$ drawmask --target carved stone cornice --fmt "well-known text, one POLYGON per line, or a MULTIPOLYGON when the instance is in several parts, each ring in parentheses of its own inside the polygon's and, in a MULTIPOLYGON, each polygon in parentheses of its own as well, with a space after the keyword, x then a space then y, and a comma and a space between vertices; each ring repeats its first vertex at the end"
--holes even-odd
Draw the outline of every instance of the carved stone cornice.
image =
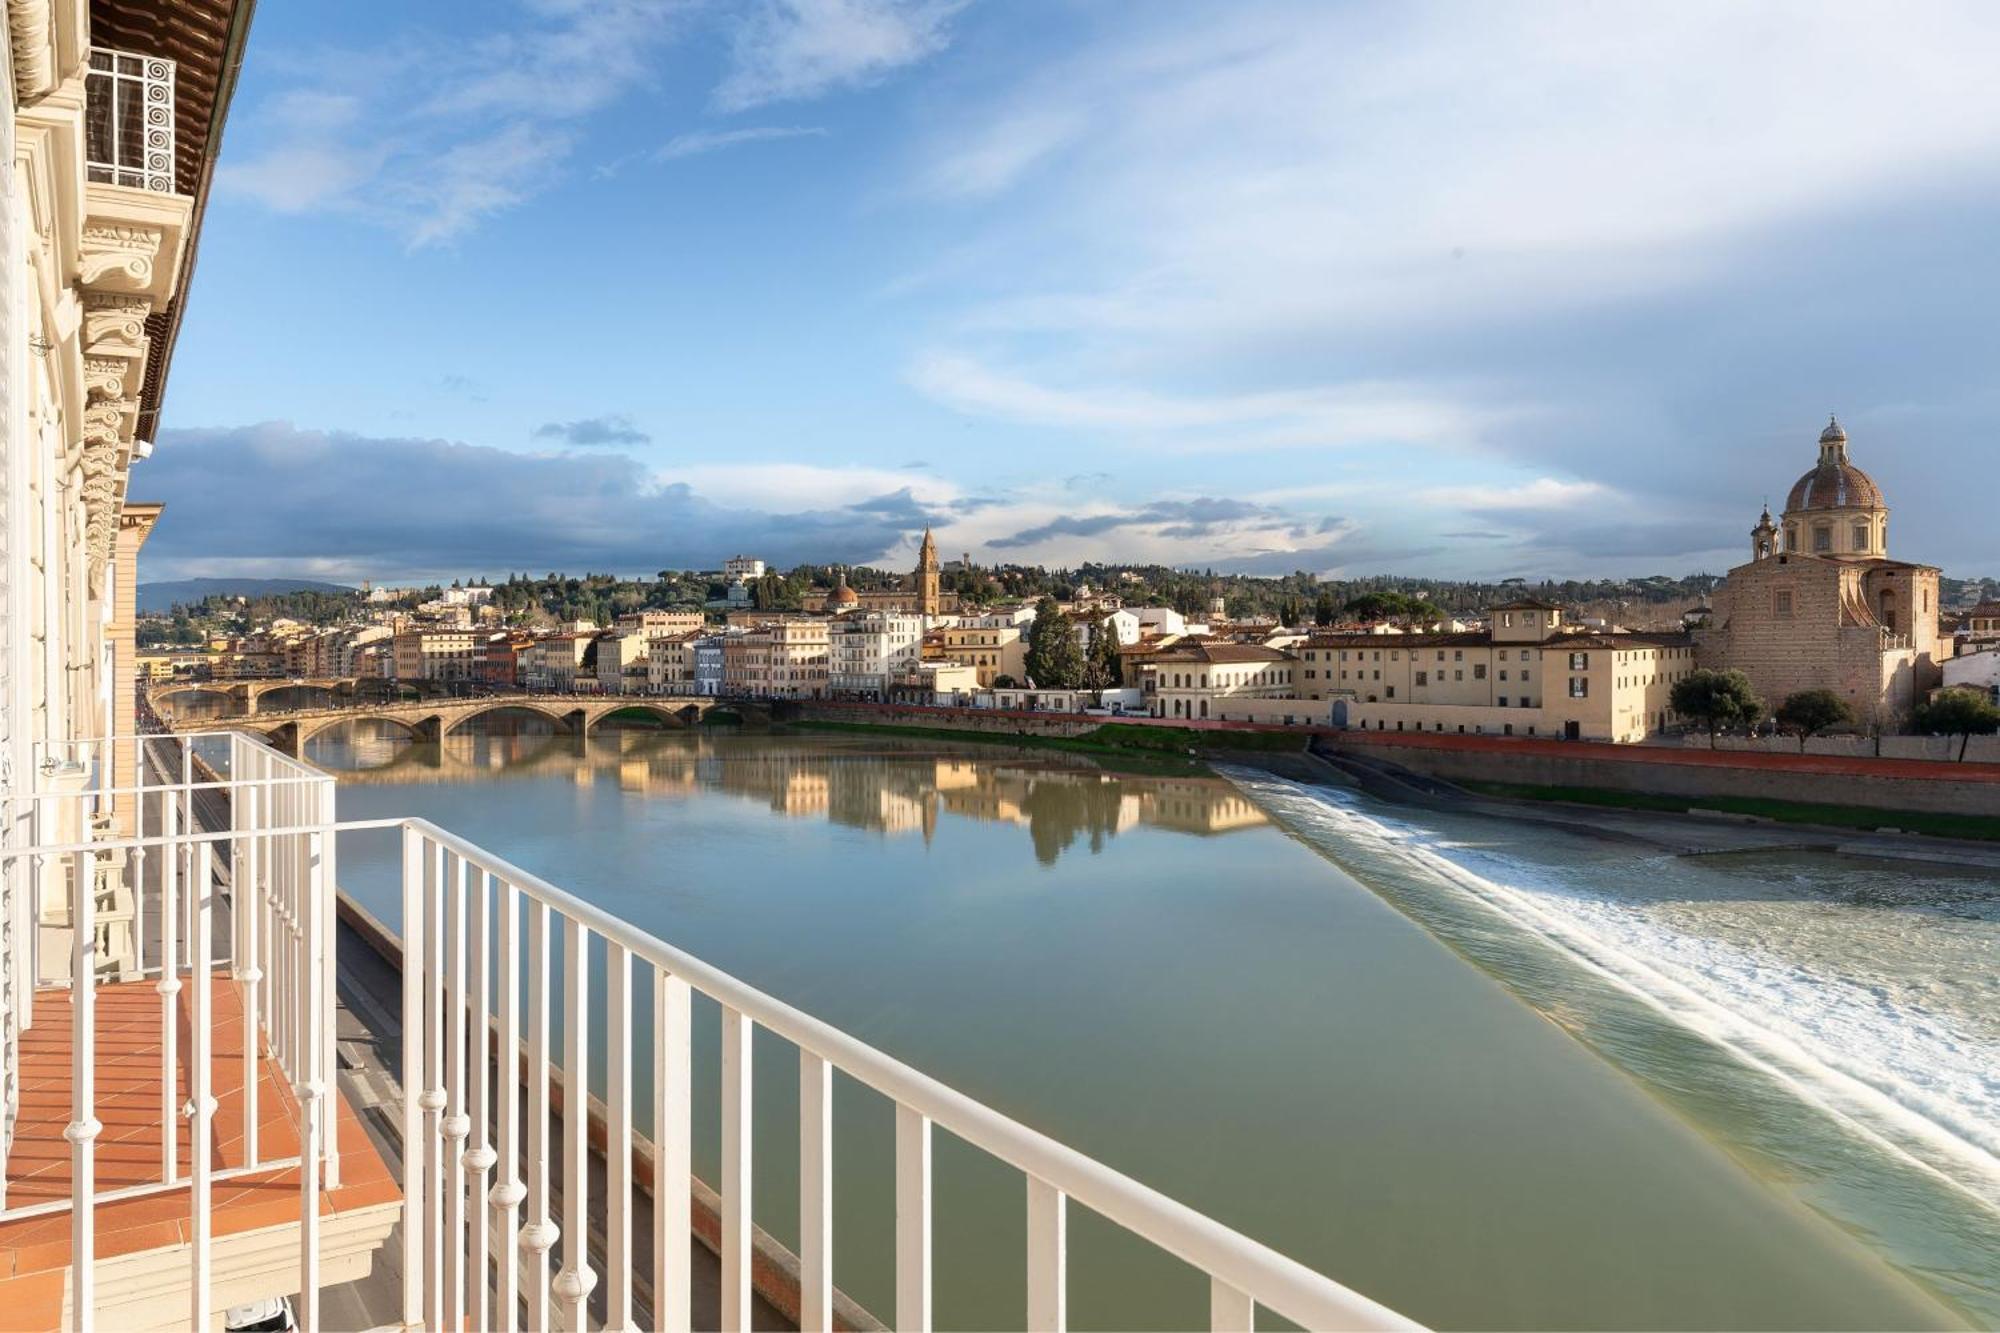
POLYGON ((122 398, 128 373, 136 369, 129 359, 117 357, 86 356, 83 363, 86 392, 92 401, 122 398))
POLYGON ((146 291, 153 286, 155 266, 164 238, 163 230, 156 228, 118 224, 88 226, 84 228, 79 259, 81 280, 86 287, 119 291, 146 291))
POLYGON ((93 433, 86 424, 86 433, 78 467, 81 474, 80 496, 85 510, 85 541, 88 558, 88 576, 92 592, 101 591, 103 572, 114 552, 121 504, 121 478, 120 449, 116 428, 108 435, 93 433))
POLYGON ((145 297, 105 293, 89 293, 84 297, 83 310, 84 349, 87 355, 98 357, 144 358, 146 352, 145 320, 152 311, 152 302, 145 297))
POLYGON ((84 409, 82 432, 86 445, 106 443, 116 452, 124 443, 124 431, 128 412, 136 409, 136 403, 126 399, 96 399, 84 409))
POLYGON ((54 18, 49 0, 5 0, 16 96, 21 103, 34 101, 53 89, 59 80, 55 59, 54 18))

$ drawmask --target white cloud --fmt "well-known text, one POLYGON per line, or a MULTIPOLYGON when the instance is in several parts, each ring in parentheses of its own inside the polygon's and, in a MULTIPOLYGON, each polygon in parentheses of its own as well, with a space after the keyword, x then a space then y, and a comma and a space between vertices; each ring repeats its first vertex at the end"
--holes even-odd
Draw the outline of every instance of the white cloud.
POLYGON ((1517 485, 1472 485, 1429 488, 1418 492, 1418 498, 1428 503, 1472 510, 1499 511, 1542 511, 1574 508, 1582 504, 1617 499, 1617 493, 1610 488, 1593 481, 1566 481, 1544 477, 1517 485))
POLYGON ((1052 387, 1025 377, 997 371, 970 357, 934 352, 919 358, 910 369, 910 382, 923 393, 951 407, 1036 425, 1183 436, 1182 447, 1197 448, 1253 443, 1264 447, 1416 442, 1450 448, 1475 444, 1482 426, 1504 413, 1454 403, 1444 393, 1395 384, 1341 384, 1306 390, 1210 394, 1206 396, 1168 395, 1129 386, 1052 387))
POLYGON ((850 505, 906 490, 920 503, 944 504, 960 496, 956 485, 935 477, 892 468, 830 467, 801 463, 773 462, 769 463, 715 463, 665 469, 656 476, 661 485, 683 484, 719 504, 781 509, 850 505))
POLYGON ((812 98, 834 90, 864 86, 941 51, 949 41, 948 22, 963 6, 965 0, 759 0, 737 28, 733 47, 734 65, 713 95, 717 107, 727 112, 775 102, 812 98))
POLYGON ((1114 30, 1069 58, 1039 63, 1005 91, 942 122, 915 177, 921 189, 982 199, 1034 182, 1004 213, 1021 264, 983 312, 996 326, 1060 334, 1139 333, 1147 344, 1225 345, 1243 338, 1438 323, 1592 304, 1671 286, 1723 262, 1727 243, 1759 227, 1985 167, 2000 149, 2000 82, 1990 78, 1993 13, 1985 4, 1869 5, 1688 3, 1653 7, 1574 5, 1326 5, 1313 0, 1244 0, 1221 8, 1124 10, 1114 30))
POLYGON ((726 130, 696 131, 679 135, 670 140, 653 154, 655 160, 663 161, 705 154, 748 143, 764 142, 802 137, 824 137, 828 132, 822 127, 757 126, 726 130))
POLYGON ((655 57, 677 30, 684 4, 633 0, 526 0, 527 22, 510 29, 440 35, 406 29, 378 49, 315 52, 309 61, 283 51, 267 58, 296 79, 235 131, 248 144, 223 159, 219 187, 250 197, 279 213, 342 212, 390 227, 418 247, 454 239, 490 215, 509 209, 559 180, 586 119, 632 93, 652 77, 655 57))

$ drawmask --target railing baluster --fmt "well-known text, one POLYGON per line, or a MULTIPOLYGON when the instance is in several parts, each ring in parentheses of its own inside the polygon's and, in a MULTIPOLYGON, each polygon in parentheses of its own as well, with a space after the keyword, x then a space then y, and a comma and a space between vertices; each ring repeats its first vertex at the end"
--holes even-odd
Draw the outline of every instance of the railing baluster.
POLYGON ((1210 1333, 1253 1333, 1255 1303, 1251 1296, 1219 1278, 1212 1277, 1210 1299, 1210 1333))
POLYGON ((468 1000, 465 983, 466 951, 466 881, 469 869, 462 857, 452 857, 447 868, 445 994, 446 1115, 442 1125, 445 1174, 443 1283, 445 1288, 446 1326, 456 1330, 465 1327, 466 1208, 464 1145, 471 1123, 465 1107, 466 1017, 468 1000))
POLYGON ((896 1327, 900 1330, 928 1330, 931 1325, 931 1121, 919 1112, 898 1103, 895 1126, 896 1161, 895 1204, 896 1284, 896 1327))
POLYGON ((82 1333, 94 1327, 95 1265, 95 1140, 101 1128, 94 1115, 95 1063, 95 974, 97 962, 95 903, 95 854, 85 850, 74 855, 72 893, 72 1118, 64 1133, 72 1146, 72 1328, 82 1333))
POLYGON ((550 1064, 553 1053, 550 1025, 551 945, 550 936, 551 914, 547 904, 530 898, 528 930, 530 1026, 529 1069, 529 1222, 521 1231, 520 1244, 529 1257, 527 1275, 528 1327, 538 1332, 550 1328, 551 1304, 550 1251, 560 1235, 551 1212, 549 1157, 550 1143, 550 1064))
POLYGON ((518 1079, 522 1035, 519 895, 513 885, 502 879, 496 880, 499 1031, 498 1043, 497 1158, 502 1176, 488 1198, 495 1215, 497 1290, 491 1326, 505 1333, 515 1333, 518 1317, 519 1281, 519 1207, 527 1189, 522 1181, 518 1079))
POLYGON ((660 1333, 689 1333, 691 1326, 691 1111, 690 988, 684 980, 655 968, 655 1105, 654 1138, 656 1149, 654 1189, 654 1323, 660 1333))
POLYGON ((402 1320, 406 1328, 420 1328, 424 1321, 424 1272, 423 1265, 425 1214, 423 1182, 425 1178, 423 1116, 419 1098, 425 1066, 424 983, 422 960, 426 957, 424 876, 426 860, 424 841, 416 830, 407 826, 402 830, 404 967, 402 977, 402 1140, 403 1144, 402 1267, 402 1320))
MULTIPOLYGON (((337 835, 328 835, 321 844, 318 910, 322 945, 319 979, 320 999, 319 1013, 323 1016, 319 1067, 327 1089, 322 1137, 323 1177, 325 1186, 329 1191, 340 1187, 340 1165, 337 1082, 338 1060, 337 1048, 338 1012, 336 973, 337 942, 337 835)), ((336 782, 328 776, 315 784, 318 795, 315 822, 331 825, 336 821, 336 782)))
POLYGON ((240 870, 247 866, 246 877, 231 881, 239 934, 234 947, 234 963, 241 986, 243 1042, 242 1060, 244 1136, 247 1166, 259 1163, 258 1111, 259 983, 263 976, 258 928, 266 897, 260 874, 262 867, 258 839, 260 798, 268 800, 268 794, 253 786, 242 790, 248 819, 238 824, 239 835, 248 845, 237 865, 240 870))
POLYGON ((831 1067, 827 1061, 802 1047, 799 1051, 800 1173, 799 1185, 799 1255, 801 1266, 800 1333, 831 1333, 832 1277, 832 1212, 831 1067))
MULTIPOLYGON (((303 1333, 318 1333, 320 1322, 320 1272, 319 1161, 326 1107, 331 1103, 332 1070, 315 1068, 317 1046, 303 1064, 296 1086, 300 1117, 301 1263, 300 1307, 296 1310, 303 1333)), ((306 1032, 316 1031, 320 995, 316 986, 300 986, 296 992, 299 1026, 306 1032)), ((302 945, 315 964, 324 943, 318 932, 316 919, 308 916, 302 945)), ((313 871, 319 870, 323 835, 314 832, 308 838, 308 853, 313 871)), ((316 893, 322 886, 311 885, 316 893)))
MULTIPOLYGON (((471 1328, 492 1328, 489 1304, 490 1171, 497 1157, 488 1140, 491 1094, 489 1049, 491 1026, 488 1018, 492 968, 489 947, 489 902, 495 879, 482 870, 472 882, 467 927, 472 957, 469 983, 471 1008, 467 1023, 470 1084, 467 1096, 471 1117, 470 1146, 465 1155, 465 1168, 470 1173, 467 1213, 470 1249, 465 1272, 471 1328)), ((502 1080, 503 1088, 512 1089, 512 1080, 502 1080)))
POLYGON ((445 1270, 446 1218, 443 1125, 446 1096, 444 1085, 445 1027, 444 998, 445 905, 447 896, 447 851, 437 844, 426 858, 428 885, 424 997, 425 1007, 424 1041, 427 1051, 423 1104, 426 1114, 425 1148, 427 1171, 427 1243, 424 1266, 424 1287, 428 1297, 428 1319, 433 1328, 445 1327, 445 1270))
POLYGON ((212 1093, 212 919, 214 875, 212 842, 196 843, 189 894, 193 911, 190 940, 191 1020, 191 1069, 190 1076, 192 1265, 190 1287, 190 1328, 209 1328, 212 1263, 213 1222, 211 1210, 211 1136, 215 1102, 212 1093))
POLYGON ((740 1012, 726 1005, 722 1009, 721 1086, 721 1276, 720 1325, 728 1333, 741 1333, 749 1328, 751 1302, 752 1184, 752 1023, 740 1012))
POLYGON ((607 1026, 606 1031, 607 1090, 606 1199, 607 1329, 622 1330, 632 1327, 632 1142, 631 973, 628 950, 618 944, 606 943, 607 1026))
POLYGON ((564 1096, 563 1125, 564 1265, 553 1286, 564 1328, 579 1333, 588 1326, 588 1299, 597 1281, 589 1263, 588 1243, 589 1159, 588 1108, 588 931, 580 921, 564 918, 564 1096))
POLYGON ((176 921, 179 869, 186 845, 178 841, 177 798, 171 791, 161 793, 160 833, 168 840, 157 857, 160 882, 161 950, 161 976, 155 988, 161 997, 162 1048, 161 1093, 162 1135, 162 1181, 167 1184, 175 1183, 178 1173, 178 1125, 181 1117, 178 1099, 178 994, 181 988, 176 921))
POLYGON ((1027 1197, 1027 1328, 1035 1333, 1061 1333, 1066 1327, 1066 1196, 1057 1189, 1031 1176, 1026 1179, 1027 1197))

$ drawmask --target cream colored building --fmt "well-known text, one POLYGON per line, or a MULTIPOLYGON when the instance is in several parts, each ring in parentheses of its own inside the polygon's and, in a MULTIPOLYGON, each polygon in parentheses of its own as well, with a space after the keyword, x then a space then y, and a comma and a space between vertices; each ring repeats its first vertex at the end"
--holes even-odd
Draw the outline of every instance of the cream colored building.
MULTIPOLYGON (((6 348, 0 366, 0 634, 5 640, 5 674, 0 683, 0 790, 26 790, 44 759, 64 764, 84 753, 78 739, 132 734, 136 720, 133 586, 138 552, 160 509, 126 502, 132 464, 150 454, 194 253, 193 238, 212 172, 212 141, 227 107, 212 83, 175 89, 160 25, 187 21, 174 7, 118 6, 71 0, 10 0, 4 46, 6 206, 0 209, 0 338, 6 348), (146 106, 165 110, 151 136, 137 132, 146 106)), ((215 57, 234 36, 226 2, 177 55, 201 62, 215 57)), ((129 786, 137 774, 130 745, 119 745, 112 761, 116 785, 129 786)), ((112 801, 115 824, 130 827, 129 801, 112 801)))
POLYGON ((575 692, 579 676, 585 675, 584 664, 592 639, 590 634, 560 634, 536 640, 520 651, 519 658, 521 684, 528 689, 568 693, 575 692))
POLYGON ((641 630, 649 637, 684 634, 701 630, 706 624, 706 614, 699 610, 647 610, 618 616, 615 623, 617 630, 641 630))
POLYGON ((600 634, 595 641, 595 668, 598 689, 605 693, 643 693, 648 686, 650 673, 649 640, 647 633, 637 627, 600 634))
POLYGON ((1916 703, 1938 684, 1952 644, 1939 633, 1939 569, 1888 557, 1886 500, 1876 483, 1849 459, 1847 433, 1832 421, 1820 435, 1818 460, 1791 488, 1783 515, 1774 523, 1767 508, 1751 531, 1751 561, 1732 569, 1712 597, 1712 615, 1698 636, 1702 665, 1743 671, 1771 710, 1798 691, 1826 688, 1846 699, 1863 722, 1883 729, 1901 726, 1916 703))
POLYGON ((1296 678, 1299 663, 1288 653, 1259 645, 1189 642, 1155 655, 1140 666, 1140 685, 1152 716, 1173 719, 1223 719, 1226 711, 1234 708, 1236 720, 1244 720, 1242 705, 1258 700, 1292 701, 1300 698, 1296 678))
POLYGON ((828 693, 835 697, 884 699, 891 679, 908 673, 921 659, 925 620, 921 614, 890 611, 857 611, 836 618, 831 623, 828 693))
POLYGON ((652 692, 662 694, 695 694, 695 645, 704 636, 698 631, 659 635, 649 639, 647 657, 647 684, 652 692))
POLYGON ((1561 608, 1531 600, 1494 607, 1488 629, 1461 633, 1382 636, 1363 633, 1316 635, 1295 651, 1301 662, 1301 695, 1331 703, 1332 725, 1359 729, 1639 742, 1675 721, 1669 702, 1673 683, 1695 668, 1695 646, 1687 635, 1575 630, 1561 608))
POLYGON ((992 688, 1000 677, 1005 676, 1018 683, 1026 680, 1026 642, 1023 627, 1009 619, 1002 623, 988 617, 971 622, 947 627, 939 632, 944 657, 972 667, 976 671, 978 689, 992 688))
POLYGON ((814 699, 826 696, 829 678, 830 626, 826 619, 793 618, 773 624, 764 631, 769 641, 769 661, 766 691, 770 697, 785 699, 814 699))
POLYGON ((476 677, 484 640, 469 630, 447 629, 421 629, 397 634, 393 641, 393 656, 396 679, 407 681, 467 682, 476 677))

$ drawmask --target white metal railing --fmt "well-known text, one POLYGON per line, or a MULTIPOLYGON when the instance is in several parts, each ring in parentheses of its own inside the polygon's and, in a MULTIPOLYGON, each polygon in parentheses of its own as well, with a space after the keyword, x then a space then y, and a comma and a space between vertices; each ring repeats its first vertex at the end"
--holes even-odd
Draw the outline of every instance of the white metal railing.
MULTIPOLYGON (((318 1190, 339 1185, 339 1157, 328 1128, 333 1064, 333 778, 239 732, 181 737, 125 737, 53 747, 37 766, 44 788, 3 800, 31 811, 32 843, 0 850, 0 873, 30 909, 34 937, 68 938, 67 968, 37 962, 37 977, 67 989, 70 1012, 69 1198, 23 1205, 7 1198, 13 1138, 0 1155, 0 1221, 66 1210, 71 1216, 73 1328, 90 1328, 95 1314, 95 1213, 102 1202, 184 1189, 191 1223, 190 1320, 207 1327, 214 1237, 213 1188, 217 1179, 289 1167, 300 1169, 302 1270, 317 1271, 318 1190), (158 1174, 100 1195, 97 1184, 99 1026, 96 1010, 101 985, 153 976, 160 1003, 158 1174), (215 1075, 226 1055, 217 1055, 213 1006, 217 982, 232 979, 242 999, 240 1094, 243 1123, 242 1161, 222 1172, 214 1162, 215 1075), (277 1157, 260 1142, 262 1060, 269 1055, 292 1090, 299 1153, 277 1157), (99 927, 98 910, 115 900, 133 928, 114 938, 99 927), (186 987, 188 1051, 182 1080, 180 992, 186 987), (179 1121, 190 1121, 190 1162, 179 1162, 179 1121), (122 755, 139 781, 120 787, 111 780, 122 755), (136 828, 125 837, 109 826, 121 808, 136 828)), ((6 1051, 9 1082, 18 1082, 19 1046, 11 1039, 6 1051)), ((316 1314, 317 1285, 306 1295, 316 1314)))
POLYGON ((96 48, 90 54, 86 93, 86 172, 89 180, 165 193, 175 190, 175 61, 163 57, 96 48))
MULTIPOLYGON (((1057 1330, 1066 1326, 1067 1206, 1071 1199, 1205 1274, 1211 1328, 1250 1330, 1258 1305, 1310 1328, 1412 1328, 1396 1313, 1065 1146, 422 819, 334 820, 331 777, 233 732, 208 778, 180 736, 148 740, 144 790, 159 812, 151 829, 0 852, 3 865, 71 866, 76 884, 90 884, 100 857, 154 864, 163 1037, 171 1043, 181 979, 210 978, 227 865, 228 933, 245 1002, 245 1088, 259 1032, 299 1093, 299 1156, 263 1166, 299 1166, 298 1319, 305 1330, 320 1327, 320 1192, 339 1183, 332 1140, 334 846, 343 831, 400 830, 404 952, 402 972, 402 1318, 406 1328, 584 1329, 602 1268, 606 1328, 634 1327, 638 1272, 650 1268, 652 1319, 661 1330, 692 1327, 688 1221, 692 1199, 691 996, 704 995, 721 1007, 720 1327, 747 1330, 752 1314, 752 1038, 759 1027, 797 1049, 801 1328, 830 1330, 833 1317, 833 1070, 887 1096, 894 1107, 894 1325, 917 1330, 931 1326, 932 1132, 936 1125, 1023 1173, 1028 1326, 1057 1330), (635 1038, 652 1029, 652 1254, 634 1256, 635 1038), (603 1069, 603 1190, 591 1185, 593 1053, 603 1069), (215 792, 230 797, 227 827, 194 827, 202 801, 215 792), (602 1021, 593 1022, 592 965, 604 970, 602 1021), (560 1219, 549 1163, 560 1153, 560 1219)), ((185 1175, 174 1159, 175 1060, 163 1070, 161 1180, 142 1189, 186 1188, 191 1196, 190 1323, 206 1326, 214 1246, 210 986, 193 986, 188 1104, 196 1148, 185 1175)), ((93 1235, 94 1177, 93 1001, 97 976, 87 894, 80 895, 72 960, 75 1082, 71 1115, 74 1328, 91 1328, 93 1235)), ((94 784, 93 799, 116 799, 121 789, 94 784)))
POLYGON ((655 1152, 651 1270, 657 1328, 690 1328, 686 1234, 691 1154, 689 996, 697 991, 721 1005, 721 1327, 748 1329, 751 1309, 752 1033, 760 1027, 797 1047, 800 1078, 801 1328, 832 1327, 831 1072, 837 1068, 895 1104, 895 1327, 926 1330, 931 1324, 931 1137, 934 1124, 1024 1173, 1029 1327, 1060 1330, 1066 1322, 1066 1204, 1071 1199, 1202 1271, 1209 1278, 1211 1328, 1249 1330, 1258 1305, 1310 1328, 1412 1328, 1394 1312, 974 1100, 424 820, 403 826, 404 1321, 407 1326, 515 1329, 517 1296, 526 1302, 528 1328, 583 1328, 597 1277, 581 1239, 601 1219, 608 1278, 606 1328, 633 1327, 634 967, 651 973, 655 1152), (589 1199, 587 1099, 594 1040, 604 1053, 606 1198, 589 1199), (512 1095, 491 1096, 483 1035, 492 1030, 506 1070, 526 1042, 526 1124, 512 1095), (602 1036, 590 1030, 591 941, 602 942, 606 1001, 602 1036), (491 1214, 498 1238, 517 1237, 525 1262, 489 1252, 486 1228, 470 1220, 491 1214), (560 1057, 564 1095, 560 1146, 553 1142, 550 1072, 560 1057), (553 1217, 547 1161, 560 1150, 563 1218, 553 1217), (550 1028, 552 992, 560 984, 561 1042, 550 1028))

